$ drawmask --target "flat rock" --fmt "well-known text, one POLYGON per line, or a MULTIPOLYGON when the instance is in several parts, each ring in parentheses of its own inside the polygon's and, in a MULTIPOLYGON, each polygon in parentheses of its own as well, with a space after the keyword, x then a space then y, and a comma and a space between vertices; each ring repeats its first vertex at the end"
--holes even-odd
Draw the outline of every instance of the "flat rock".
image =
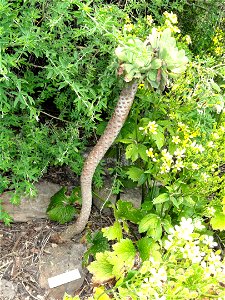
POLYGON ((37 196, 34 198, 29 198, 25 197, 21 199, 21 204, 17 206, 10 203, 11 194, 8 192, 3 193, 0 197, 1 203, 2 201, 2 206, 3 210, 7 211, 13 218, 15 222, 26 222, 33 219, 38 218, 47 218, 46 211, 50 201, 50 199, 56 192, 60 190, 61 186, 59 185, 44 181, 42 181, 34 185, 37 189, 37 196))
MULTIPOLYGON (((99 189, 94 191, 93 196, 93 203, 98 209, 103 211, 103 213, 108 214, 111 212, 110 208, 107 208, 107 204, 112 203, 110 204, 115 204, 117 196, 113 194, 112 193, 112 187, 113 183, 111 179, 107 177, 104 181, 104 183, 103 187, 99 189)), ((135 208, 140 208, 142 200, 142 193, 141 188, 131 188, 129 189, 125 189, 123 193, 122 191, 120 194, 120 198, 121 200, 131 202, 135 208)))
POLYGON ((47 290, 48 298, 47 296, 46 300, 62 300, 65 292, 71 295, 82 286, 84 279, 85 272, 82 267, 82 258, 84 253, 86 249, 83 244, 77 244, 70 242, 71 243, 56 245, 53 247, 49 246, 49 247, 45 249, 45 254, 41 258, 39 264, 40 277, 39 278, 39 283, 41 287, 47 290), (80 271, 81 277, 80 279, 59 286, 54 288, 50 289, 48 283, 48 278, 50 278, 72 270, 77 269, 80 271))

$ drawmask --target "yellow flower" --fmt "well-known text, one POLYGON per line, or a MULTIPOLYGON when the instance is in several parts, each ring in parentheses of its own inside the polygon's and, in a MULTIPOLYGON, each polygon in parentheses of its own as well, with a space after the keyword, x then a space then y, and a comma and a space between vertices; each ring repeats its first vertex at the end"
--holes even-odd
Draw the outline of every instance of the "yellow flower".
POLYGON ((130 23, 131 24, 125 24, 124 26, 124 30, 129 32, 133 30, 134 26, 134 25, 130 23))
POLYGON ((176 144, 177 144, 181 141, 179 137, 180 136, 173 136, 172 138, 172 142, 176 144))
POLYGON ((147 23, 150 25, 152 25, 153 21, 154 23, 152 16, 151 15, 147 15, 147 23))
POLYGON ((150 150, 146 150, 146 152, 149 157, 154 158, 153 149, 153 148, 148 149, 150 150))
POLYGON ((185 38, 186 42, 188 45, 192 43, 191 37, 188 35, 186 35, 185 38))
POLYGON ((149 122, 147 126, 148 129, 150 133, 155 134, 157 134, 157 128, 158 126, 155 121, 151 121, 153 122, 149 122))
POLYGON ((171 21, 172 24, 176 24, 177 22, 177 15, 171 12, 172 13, 168 13, 167 11, 163 13, 166 18, 171 21))

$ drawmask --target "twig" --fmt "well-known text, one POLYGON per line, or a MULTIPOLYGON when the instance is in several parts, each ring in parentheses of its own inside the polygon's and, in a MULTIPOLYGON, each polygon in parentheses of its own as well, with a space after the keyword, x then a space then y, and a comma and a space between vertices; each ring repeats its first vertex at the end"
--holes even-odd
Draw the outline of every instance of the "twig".
POLYGON ((39 300, 38 298, 32 295, 26 287, 24 283, 23 282, 22 280, 22 284, 27 293, 34 299, 39 300))
POLYGON ((61 119, 50 114, 43 111, 40 111, 40 113, 44 114, 50 117, 58 120, 64 122, 68 123, 72 123, 72 122, 65 120, 61 119))
POLYGON ((0 265, 0 270, 4 268, 5 266, 9 265, 14 261, 9 261, 7 262, 1 266, 0 265))

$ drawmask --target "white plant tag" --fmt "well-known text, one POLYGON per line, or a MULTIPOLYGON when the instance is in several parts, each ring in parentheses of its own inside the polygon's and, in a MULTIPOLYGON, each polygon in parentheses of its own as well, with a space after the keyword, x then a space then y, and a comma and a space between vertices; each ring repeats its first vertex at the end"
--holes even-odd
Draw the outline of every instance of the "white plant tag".
POLYGON ((78 269, 74 269, 74 270, 66 272, 50 278, 48 278, 48 283, 50 288, 53 288, 64 284, 81 278, 81 277, 80 273, 78 269))

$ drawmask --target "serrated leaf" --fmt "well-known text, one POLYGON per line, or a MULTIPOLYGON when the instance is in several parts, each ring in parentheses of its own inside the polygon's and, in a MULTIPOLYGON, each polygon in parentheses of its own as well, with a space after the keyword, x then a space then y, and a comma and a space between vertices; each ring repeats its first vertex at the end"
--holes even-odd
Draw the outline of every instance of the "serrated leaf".
POLYGON ((170 200, 170 197, 168 193, 163 193, 161 194, 155 198, 154 197, 153 204, 160 204, 166 202, 170 200))
POLYGON ((161 220, 160 219, 157 215, 153 214, 148 214, 148 215, 144 217, 141 221, 139 225, 139 232, 142 233, 147 231, 147 235, 155 240, 159 240, 161 238, 162 232, 161 220))
POLYGON ((113 268, 113 265, 108 261, 110 252, 106 251, 103 253, 97 253, 96 256, 96 260, 90 264, 87 268, 94 276, 93 281, 96 282, 100 283, 108 280, 113 278, 114 276, 112 272, 113 268))
POLYGON ((157 134, 153 135, 152 136, 152 137, 154 140, 157 146, 157 147, 159 150, 163 147, 164 143, 164 134, 162 132, 158 131, 157 130, 157 134))
POLYGON ((119 200, 117 203, 116 217, 130 221, 136 224, 138 224, 143 217, 144 216, 143 212, 139 209, 134 208, 132 203, 131 202, 119 200))
POLYGON ((126 159, 131 159, 132 161, 133 162, 137 160, 138 158, 138 145, 136 144, 131 144, 127 146, 126 151, 126 159))
POLYGON ((116 240, 116 238, 119 242, 121 240, 123 236, 122 233, 122 229, 121 225, 119 221, 115 221, 113 225, 109 227, 104 228, 102 229, 103 235, 103 236, 109 240, 116 240))
POLYGON ((91 236, 87 237, 88 242, 91 243, 91 247, 90 245, 88 249, 84 254, 84 262, 87 263, 88 261, 89 256, 92 254, 95 259, 97 253, 107 251, 105 250, 109 250, 109 246, 107 238, 102 235, 104 234, 100 231, 98 231, 93 235, 92 239, 91 236))
POLYGON ((47 212, 48 215, 50 220, 58 222, 61 224, 64 224, 72 220, 75 215, 76 211, 76 210, 73 206, 69 205, 57 205, 52 209, 47 212))
POLYGON ((51 197, 50 202, 47 209, 47 212, 56 207, 57 206, 61 206, 63 204, 71 204, 71 199, 65 195, 66 191, 66 188, 64 187, 62 188, 56 193, 51 197))
POLYGON ((131 180, 135 182, 138 182, 141 176, 144 172, 143 170, 137 167, 131 166, 133 167, 130 167, 128 171, 126 173, 131 180))
POLYGON ((142 144, 138 144, 138 152, 142 160, 147 161, 148 161, 148 157, 146 151, 147 151, 147 147, 146 146, 142 144))
POLYGON ((146 237, 144 237, 142 238, 137 241, 137 245, 140 255, 141 259, 144 261, 149 259, 151 255, 152 245, 154 243, 155 243, 152 238, 146 237))
POLYGON ((154 227, 155 227, 158 221, 159 217, 155 214, 149 214, 147 215, 143 218, 139 224, 139 232, 141 233, 146 232, 149 228, 154 227))
POLYGON ((225 230, 225 214, 221 212, 220 212, 216 213, 216 214, 213 218, 212 217, 210 223, 213 229, 216 230, 221 230, 219 231, 225 230))
POLYGON ((115 252, 115 253, 119 258, 125 262, 132 260, 134 260, 136 253, 136 251, 132 241, 129 239, 124 239, 119 242, 113 245, 112 247, 115 252))

